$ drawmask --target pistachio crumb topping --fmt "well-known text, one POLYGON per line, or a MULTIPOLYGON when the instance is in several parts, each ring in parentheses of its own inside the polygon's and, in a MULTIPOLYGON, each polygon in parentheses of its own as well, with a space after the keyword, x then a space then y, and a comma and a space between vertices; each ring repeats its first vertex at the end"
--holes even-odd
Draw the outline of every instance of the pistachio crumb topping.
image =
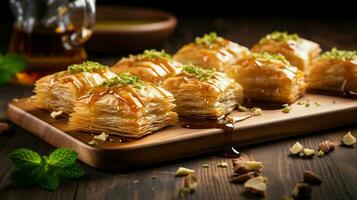
POLYGON ((141 54, 133 55, 129 55, 130 58, 149 59, 158 58, 172 59, 172 56, 169 54, 164 50, 158 51, 154 49, 149 49, 151 50, 146 50, 141 54))
POLYGON ((284 56, 280 54, 272 54, 265 52, 254 52, 253 54, 252 52, 252 56, 256 59, 261 60, 266 60, 270 61, 271 60, 276 60, 284 62, 288 62, 284 56))
POLYGON ((323 53, 320 58, 323 59, 333 59, 345 61, 352 60, 356 58, 357 56, 357 52, 355 51, 340 50, 334 47, 329 51, 323 53))
POLYGON ((145 84, 145 83, 140 77, 133 75, 132 74, 128 72, 124 72, 115 77, 104 82, 103 82, 102 86, 109 87, 117 85, 131 85, 135 88, 139 89, 143 87, 145 84))
POLYGON ((107 66, 105 66, 97 62, 90 61, 86 61, 80 64, 75 64, 68 66, 67 71, 71 73, 89 72, 94 72, 106 69, 109 67, 107 66))
POLYGON ((206 81, 210 78, 214 76, 215 72, 215 71, 210 69, 206 69, 190 64, 183 66, 183 73, 189 76, 191 76, 195 77, 201 81, 206 81))
POLYGON ((208 34, 204 34, 204 36, 200 37, 196 37, 195 39, 195 43, 198 44, 203 45, 201 44, 205 45, 209 45, 218 41, 224 40, 223 39, 223 38, 219 36, 218 36, 216 32, 211 32, 208 34))
POLYGON ((285 31, 284 32, 276 31, 275 31, 271 33, 262 38, 259 43, 264 43, 271 40, 279 42, 285 42, 289 40, 298 41, 300 40, 300 38, 297 33, 291 34, 285 31))

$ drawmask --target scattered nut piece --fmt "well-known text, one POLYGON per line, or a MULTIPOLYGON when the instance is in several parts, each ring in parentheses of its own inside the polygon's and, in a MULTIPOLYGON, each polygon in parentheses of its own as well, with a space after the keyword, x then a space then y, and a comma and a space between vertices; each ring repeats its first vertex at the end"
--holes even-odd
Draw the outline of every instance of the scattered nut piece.
POLYGON ((233 172, 239 175, 244 174, 252 171, 255 171, 249 168, 248 167, 247 165, 243 164, 237 164, 239 165, 235 166, 233 171, 235 171, 233 172))
POLYGON ((218 164, 217 167, 223 168, 227 168, 228 166, 227 162, 222 162, 218 164))
POLYGON ((320 150, 319 150, 317 154, 320 158, 321 157, 324 156, 324 152, 320 150))
POLYGON ((194 192, 196 187, 197 187, 198 183, 196 176, 194 174, 190 174, 184 178, 183 189, 182 187, 179 191, 179 194, 180 198, 184 198, 188 195, 193 193, 194 192))
POLYGON ((300 153, 303 149, 303 146, 298 142, 296 142, 289 150, 291 154, 296 155, 300 153))
POLYGON ((311 171, 305 171, 304 174, 303 178, 303 182, 306 183, 314 185, 318 185, 322 183, 321 179, 313 172, 311 171))
POLYGON ((157 179, 157 176, 153 176, 150 178, 154 179, 157 179))
POLYGON ((203 163, 202 168, 209 168, 209 165, 208 164, 204 164, 203 163))
POLYGON ((248 180, 254 177, 258 176, 258 172, 256 171, 252 171, 238 176, 233 176, 231 180, 232 183, 240 183, 238 184, 244 183, 248 180))
POLYGON ((351 146, 356 143, 356 137, 353 136, 350 131, 344 136, 343 137, 341 141, 342 143, 343 144, 347 146, 351 146))
POLYGON ((50 115, 53 119, 57 119, 55 118, 59 116, 62 115, 63 111, 61 110, 57 111, 52 111, 50 115))
POLYGON ((296 104, 300 105, 304 105, 306 103, 303 101, 298 101, 298 103, 296 104))
POLYGON ((252 192, 253 194, 257 194, 257 195, 265 197, 266 196, 267 184, 267 178, 262 176, 256 176, 258 177, 254 177, 248 180, 244 183, 244 187, 248 189, 248 191, 252 192))
POLYGON ((194 170, 182 167, 179 167, 176 172, 175 175, 176 176, 184 176, 186 175, 195 173, 195 172, 194 170))
POLYGON ((306 104, 305 102, 305 107, 309 107, 310 105, 308 101, 306 104))
POLYGON ((103 132, 99 135, 95 135, 93 139, 95 140, 99 140, 106 141, 108 139, 109 135, 104 132, 103 132))
POLYGON ((250 110, 253 116, 258 116, 263 115, 263 111, 260 109, 262 108, 254 107, 250 110))
POLYGON ((10 127, 8 123, 4 122, 0 122, 0 134, 3 133, 4 133, 10 130, 10 127))
POLYGON ((321 106, 321 104, 317 102, 315 102, 316 107, 317 106, 321 106))
POLYGON ((248 161, 245 163, 247 167, 251 170, 258 170, 262 168, 263 166, 262 162, 254 161, 248 161))
POLYGON ((335 144, 329 140, 328 140, 321 142, 318 147, 318 150, 322 151, 325 155, 326 154, 334 150, 335 144))
POLYGON ((316 152, 312 149, 306 148, 303 149, 303 154, 308 157, 310 157, 314 155, 315 153, 316 152))
POLYGON ((110 138, 109 137, 109 142, 114 142, 115 140, 116 139, 110 138))
POLYGON ((98 142, 97 141, 93 139, 94 140, 89 141, 88 144, 93 145, 94 145, 98 146, 98 142))
POLYGON ((17 102, 19 102, 19 99, 17 98, 13 99, 12 101, 16 103, 17 102))
POLYGON ((138 180, 134 180, 133 183, 136 184, 138 183, 138 180))
POLYGON ((284 108, 282 110, 283 113, 289 113, 291 111, 291 107, 288 105, 284 105, 284 108))
POLYGON ((292 195, 294 199, 310 199, 311 197, 311 186, 305 183, 297 183, 293 190, 292 195))
POLYGON ((239 111, 244 112, 248 112, 249 110, 250 109, 241 105, 239 105, 238 108, 239 111))

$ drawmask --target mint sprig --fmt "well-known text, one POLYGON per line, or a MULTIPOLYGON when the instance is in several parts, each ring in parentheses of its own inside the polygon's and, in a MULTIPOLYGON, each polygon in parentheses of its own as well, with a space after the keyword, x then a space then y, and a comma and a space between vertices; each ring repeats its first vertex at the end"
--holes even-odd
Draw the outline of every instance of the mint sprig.
POLYGON ((9 81, 12 77, 12 76, 21 71, 24 70, 27 64, 25 59, 21 56, 17 54, 11 53, 4 55, 3 56, 0 52, 0 84, 3 84, 9 81))
POLYGON ((11 180, 15 182, 16 185, 21 186, 37 186, 43 189, 49 190, 53 191, 57 189, 60 183, 60 178, 76 178, 80 177, 84 175, 84 170, 76 161, 78 154, 74 151, 68 148, 60 148, 55 150, 48 156, 41 156, 36 152, 25 148, 21 148, 13 151, 9 156, 11 160, 15 166, 15 170, 11 174, 11 180))

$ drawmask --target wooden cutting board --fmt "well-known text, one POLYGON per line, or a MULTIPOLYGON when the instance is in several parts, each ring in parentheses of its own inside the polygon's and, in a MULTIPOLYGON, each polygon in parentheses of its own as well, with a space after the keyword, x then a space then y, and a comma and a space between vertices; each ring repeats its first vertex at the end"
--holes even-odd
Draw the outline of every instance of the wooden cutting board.
MULTIPOLYGON (((17 102, 9 103, 8 110, 8 115, 11 121, 50 144, 56 147, 70 147, 79 153, 79 159, 85 163, 95 168, 106 170, 125 169, 156 164, 162 162, 218 150, 226 147, 227 135, 222 129, 191 129, 183 128, 179 125, 169 127, 140 139, 120 142, 121 138, 116 136, 109 136, 115 141, 98 141, 98 145, 90 145, 87 143, 93 139, 93 134, 75 131, 68 131, 67 118, 54 119, 50 117, 50 112, 34 108, 30 98, 22 99, 17 102)), ((241 146, 266 141, 297 135, 310 133, 317 131, 352 124, 357 124, 357 100, 355 99, 308 94, 299 101, 309 100, 309 107, 296 103, 292 105, 290 113, 283 113, 281 109, 269 110, 265 110, 263 115, 253 117, 241 122, 237 122, 231 138, 231 143, 241 146)), ((244 113, 233 112, 233 116, 244 115, 244 113)))

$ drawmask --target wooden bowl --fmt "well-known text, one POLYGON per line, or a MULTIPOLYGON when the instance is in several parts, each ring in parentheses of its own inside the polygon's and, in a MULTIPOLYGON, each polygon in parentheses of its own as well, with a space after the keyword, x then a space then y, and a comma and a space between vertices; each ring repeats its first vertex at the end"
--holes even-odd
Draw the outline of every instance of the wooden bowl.
POLYGON ((151 48, 162 41, 168 38, 174 30, 177 24, 177 20, 175 16, 167 12, 152 9, 117 6, 98 6, 97 11, 95 28, 92 36, 86 44, 87 49, 89 52, 100 53, 108 53, 113 54, 120 53, 137 52, 147 48, 151 48))

